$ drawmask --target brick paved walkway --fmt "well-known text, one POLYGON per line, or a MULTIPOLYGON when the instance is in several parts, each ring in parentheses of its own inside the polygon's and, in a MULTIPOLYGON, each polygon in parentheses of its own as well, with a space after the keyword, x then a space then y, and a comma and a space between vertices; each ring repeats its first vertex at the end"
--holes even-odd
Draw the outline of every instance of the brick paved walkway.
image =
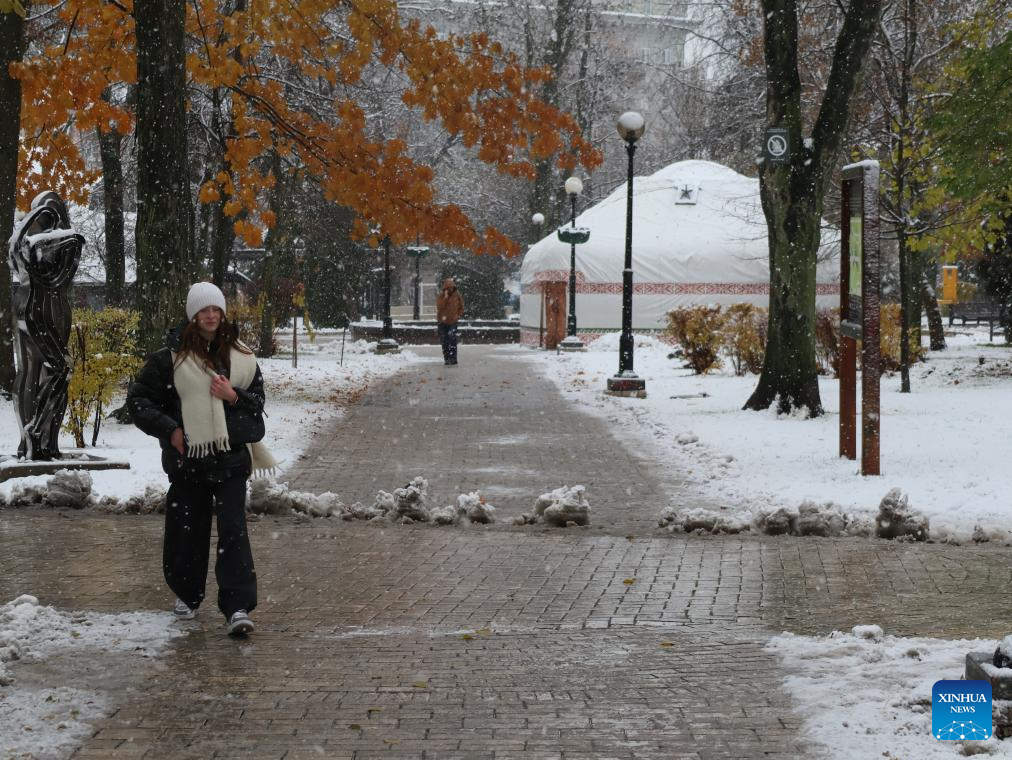
MULTIPOLYGON (((521 758, 810 758, 776 660, 761 649, 772 632, 820 633, 876 621, 890 633, 945 637, 1002 636, 1012 624, 1009 608, 995 602, 1010 580, 1009 550, 1005 547, 896 544, 878 540, 671 536, 644 532, 628 539, 621 530, 645 525, 653 506, 622 511, 618 495, 614 506, 593 502, 614 519, 606 531, 398 527, 269 517, 250 526, 261 583, 257 633, 246 643, 227 639, 216 611, 208 608, 186 626, 188 631, 153 668, 129 677, 109 662, 101 685, 119 707, 72 756, 76 758, 425 758, 448 759, 521 758)), ((160 519, 28 510, 0 512, 0 600, 28 591, 50 605, 106 611, 165 609, 170 601, 160 578, 160 519)), ((411 371, 374 391, 373 401, 346 416, 344 426, 363 412, 414 387, 420 405, 436 418, 440 394, 411 371)), ((373 456, 393 478, 397 460, 424 462, 413 438, 395 446, 392 433, 375 437, 373 456)), ((487 473, 469 474, 464 462, 482 462, 460 446, 439 473, 452 492, 459 483, 486 483, 487 473)), ((597 460, 598 484, 618 490, 608 459, 597 460)), ((524 392, 517 409, 535 409, 534 395, 552 395, 542 387, 524 392)), ((565 410, 591 436, 603 436, 594 423, 565 410)), ((40 667, 20 664, 20 679, 46 677, 40 667)), ((368 436, 358 436, 358 462, 369 461, 368 436)), ((645 468, 636 493, 657 492, 645 468)), ((476 433, 461 422, 462 438, 475 441, 494 433, 476 433)), ((522 478, 510 476, 501 487, 522 487, 522 478)), ((546 455, 558 449, 548 440, 538 444, 546 455)), ((500 435, 523 435, 518 422, 500 435)), ((347 462, 336 469, 346 489, 347 462)), ((441 364, 420 371, 442 374, 441 364)), ((608 449, 608 440, 586 442, 608 449)))
POLYGON ((656 528, 657 517, 669 499, 653 473, 651 459, 612 438, 603 420, 573 410, 551 382, 545 380, 527 359, 531 350, 513 346, 463 346, 459 366, 444 367, 438 348, 414 348, 427 362, 406 369, 390 381, 372 389, 328 434, 320 436, 314 450, 286 475, 296 489, 318 492, 333 490, 346 502, 371 503, 379 489, 391 491, 420 474, 429 481, 433 504, 452 504, 458 494, 479 489, 500 512, 500 524, 531 508, 538 495, 563 485, 585 484, 592 507, 592 528, 596 531, 639 534, 656 528))

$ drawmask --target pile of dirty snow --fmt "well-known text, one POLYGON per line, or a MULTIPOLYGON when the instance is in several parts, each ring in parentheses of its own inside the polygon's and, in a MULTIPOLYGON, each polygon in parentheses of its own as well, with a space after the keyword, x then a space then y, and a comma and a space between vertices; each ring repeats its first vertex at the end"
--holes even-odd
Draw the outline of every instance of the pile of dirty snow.
MULTIPOLYGON (((848 513, 839 505, 830 501, 819 503, 806 499, 797 508, 783 507, 757 508, 753 511, 723 511, 701 508, 682 509, 667 507, 660 512, 659 525, 673 532, 736 533, 751 532, 772 535, 814 536, 825 537, 855 536, 924 541, 929 538, 929 520, 925 515, 911 508, 908 497, 897 489, 891 489, 881 501, 877 515, 873 521, 865 515, 848 513)), ((986 536, 981 536, 980 541, 988 540, 986 536)))
POLYGON ((563 486, 540 496, 536 499, 532 513, 523 513, 513 520, 515 525, 532 524, 540 522, 555 527, 573 527, 589 525, 590 504, 585 497, 586 488, 582 484, 571 487, 563 486))

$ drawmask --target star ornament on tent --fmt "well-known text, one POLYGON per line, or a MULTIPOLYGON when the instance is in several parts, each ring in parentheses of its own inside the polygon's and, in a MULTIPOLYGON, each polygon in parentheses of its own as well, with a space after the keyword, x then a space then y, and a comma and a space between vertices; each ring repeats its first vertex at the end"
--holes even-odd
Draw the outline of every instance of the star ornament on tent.
POLYGON ((699 188, 690 184, 685 184, 680 187, 676 186, 676 190, 677 196, 675 201, 676 205, 695 205, 697 200, 697 192, 699 188))

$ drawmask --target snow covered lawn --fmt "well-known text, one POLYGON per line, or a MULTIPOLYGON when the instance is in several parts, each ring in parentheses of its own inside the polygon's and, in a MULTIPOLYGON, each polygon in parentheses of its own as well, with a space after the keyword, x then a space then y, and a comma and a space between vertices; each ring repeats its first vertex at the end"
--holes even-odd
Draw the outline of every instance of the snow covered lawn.
POLYGON ((766 648, 780 655, 784 667, 790 674, 784 680, 784 689, 794 699, 796 712, 803 718, 804 738, 834 760, 852 760, 856 758, 888 758, 892 760, 939 760, 977 754, 998 758, 1012 758, 1012 741, 939 741, 932 736, 932 685, 939 680, 959 680, 962 676, 965 655, 972 651, 992 652, 998 642, 982 640, 948 640, 925 638, 905 638, 886 635, 876 626, 858 626, 848 633, 835 632, 825 637, 796 636, 788 633, 772 638, 766 648))
POLYGON ((628 445, 648 447, 662 464, 670 463, 677 509, 704 507, 720 510, 728 519, 750 523, 761 513, 784 507, 795 511, 803 501, 832 502, 854 517, 872 520, 884 495, 896 486, 909 496, 910 506, 930 517, 931 538, 964 540, 972 536, 977 525, 989 538, 1009 540, 1012 515, 1009 421, 1012 417, 1012 350, 1002 343, 987 345, 987 330, 967 327, 950 336, 948 350, 932 353, 911 371, 912 394, 899 394, 899 374, 882 378, 881 477, 861 477, 860 463, 838 458, 839 401, 837 380, 821 378, 820 391, 827 414, 815 420, 740 410, 756 384, 756 376, 734 377, 727 370, 704 376, 693 375, 680 359, 668 359, 671 347, 651 337, 636 337, 635 371, 647 381, 647 400, 614 398, 603 394, 607 380, 618 368, 618 334, 604 336, 580 354, 528 353, 573 403, 602 416, 628 445))
MULTIPOLYGON (((378 356, 371 352, 371 345, 361 341, 345 345, 343 366, 339 366, 340 340, 316 344, 300 344, 299 368, 293 370, 290 359, 282 358, 259 360, 264 377, 267 395, 266 442, 281 465, 281 472, 290 467, 309 444, 315 432, 334 419, 374 381, 392 374, 418 357, 409 351, 392 355, 378 356)), ((168 484, 161 468, 159 444, 131 425, 122 425, 107 419, 102 425, 98 446, 85 449, 90 453, 111 459, 129 461, 131 470, 92 471, 93 493, 96 497, 113 495, 123 500, 142 494, 149 485, 164 489, 168 484)), ((20 437, 12 404, 0 404, 0 451, 14 454, 20 437)), ((41 485, 49 479, 44 477, 18 479, 22 485, 41 485)), ((61 449, 67 451, 73 448, 73 439, 66 435, 61 438, 61 449)), ((15 481, 0 483, 0 493, 8 497, 15 481)), ((90 437, 90 427, 85 436, 90 437)))

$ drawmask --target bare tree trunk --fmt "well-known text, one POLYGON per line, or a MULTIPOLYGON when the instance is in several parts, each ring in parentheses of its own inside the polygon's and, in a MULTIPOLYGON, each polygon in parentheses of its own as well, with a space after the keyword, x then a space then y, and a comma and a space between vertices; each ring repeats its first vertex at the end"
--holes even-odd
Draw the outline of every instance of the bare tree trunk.
POLYGON ((224 214, 224 201, 220 200, 214 204, 211 214, 213 221, 213 235, 211 245, 212 273, 212 281, 220 287, 224 287, 225 277, 236 237, 232 220, 224 214))
POLYGON ((823 413, 819 391, 815 344, 815 307, 816 261, 824 199, 842 143, 852 99, 878 23, 882 0, 851 0, 837 42, 823 100, 813 128, 811 148, 804 146, 800 75, 798 67, 798 10, 796 0, 762 0, 767 89, 767 124, 788 129, 790 158, 788 165, 762 165, 760 172, 761 198, 769 236, 771 282, 770 287, 769 340, 758 385, 744 407, 748 409, 766 409, 778 398, 778 410, 785 412, 799 406, 807 408, 810 417, 823 413))
MULTIPOLYGON (((901 393, 910 393, 910 378, 909 374, 910 358, 910 308, 909 297, 910 286, 909 261, 910 253, 908 249, 905 231, 902 226, 898 229, 900 308, 900 355, 901 393)), ((902 179, 899 179, 899 187, 902 192, 902 179)))
MULTIPOLYGON (((122 306, 125 301, 125 244, 123 190, 123 177, 121 155, 122 136, 115 128, 107 131, 98 130, 98 136, 103 177, 103 192, 105 247, 106 295, 105 300, 107 305, 122 306)), ((109 89, 103 93, 103 98, 109 100, 109 89)))
MULTIPOLYGON (((541 64, 552 72, 552 77, 542 86, 541 97, 545 102, 559 107, 559 83, 572 51, 577 28, 577 0, 558 0, 552 21, 553 30, 541 64)), ((566 199, 561 187, 555 187, 560 184, 554 168, 554 162, 543 158, 535 163, 536 173, 530 197, 530 214, 541 213, 545 216, 544 230, 554 229, 565 215, 566 199)), ((536 51, 532 49, 534 38, 528 25, 526 37, 526 58, 530 61, 537 61, 536 51)))
MULTIPOLYGON (((235 239, 233 219, 228 217, 224 212, 226 201, 222 196, 210 206, 210 222, 212 235, 210 245, 212 280, 219 288, 223 286, 235 239)), ((214 146, 219 152, 213 159, 217 169, 214 173, 227 172, 228 168, 225 162, 225 154, 229 139, 235 137, 234 122, 231 115, 231 100, 222 103, 219 93, 215 89, 213 96, 212 134, 214 139, 214 146), (224 104, 226 111, 224 125, 221 116, 221 111, 224 104)))
POLYGON ((921 295, 921 285, 925 263, 924 256, 918 252, 912 250, 909 261, 908 303, 909 309, 909 327, 911 346, 916 348, 918 356, 923 343, 921 326, 923 310, 923 305, 921 295))
POLYGON ((921 296, 923 306, 927 315, 929 330, 929 346, 932 351, 946 350, 946 344, 944 330, 944 325, 935 290, 927 278, 926 273, 922 270, 921 277, 921 296))
POLYGON ((911 252, 908 245, 908 218, 910 205, 907 200, 907 176, 909 165, 907 137, 910 125, 909 104, 913 57, 916 46, 916 35, 915 11, 917 0, 904 0, 904 46, 900 73, 899 112, 895 150, 897 155, 895 168, 896 206, 898 220, 898 234, 900 289, 900 349, 901 393, 910 393, 910 330, 912 303, 911 252))
POLYGON ((270 209, 275 215, 277 222, 268 232, 265 242, 266 253, 261 271, 259 287, 261 312, 260 339, 260 357, 271 357, 274 352, 273 333, 276 322, 275 318, 276 260, 286 245, 287 232, 283 231, 285 225, 282 218, 286 188, 286 181, 282 174, 282 167, 280 156, 275 152, 272 156, 272 170, 276 181, 270 192, 269 201, 270 209))
POLYGON ((167 0, 137 0, 134 6, 137 47, 138 96, 137 113, 138 173, 137 189, 138 209, 136 240, 137 272, 137 304, 141 313, 140 342, 142 349, 152 351, 162 344, 164 332, 181 314, 192 268, 190 251, 192 212, 189 191, 185 123, 185 55, 184 40, 185 4, 167 0))
MULTIPOLYGON (((11 273, 6 261, 7 241, 12 233, 16 204, 16 194, 19 147, 21 100, 21 83, 9 76, 9 65, 22 59, 24 52, 24 19, 14 11, 0 12, 0 50, 5 51, 0 64, 0 243, 4 249, 0 260, 0 393, 9 397, 13 389, 15 376, 13 341, 13 327, 14 323, 11 273)), ((24 5, 27 11, 30 4, 26 1, 24 5)))
POLYGON ((749 409, 766 409, 778 398, 778 411, 788 412, 796 407, 806 407, 811 417, 823 413, 818 384, 818 369, 815 350, 816 253, 819 242, 819 217, 796 206, 790 214, 777 213, 780 208, 790 208, 772 196, 783 189, 774 182, 766 182, 763 190, 763 206, 770 209, 769 240, 771 278, 768 340, 763 369, 757 387, 746 405, 749 409))
MULTIPOLYGON (((203 203, 198 200, 196 214, 194 257, 196 261, 201 262, 207 258, 210 250, 210 240, 212 233, 212 217, 211 208, 213 204, 203 203)), ((205 167, 201 177, 199 186, 203 187, 205 183, 215 176, 215 168, 210 155, 204 155, 205 167)))

